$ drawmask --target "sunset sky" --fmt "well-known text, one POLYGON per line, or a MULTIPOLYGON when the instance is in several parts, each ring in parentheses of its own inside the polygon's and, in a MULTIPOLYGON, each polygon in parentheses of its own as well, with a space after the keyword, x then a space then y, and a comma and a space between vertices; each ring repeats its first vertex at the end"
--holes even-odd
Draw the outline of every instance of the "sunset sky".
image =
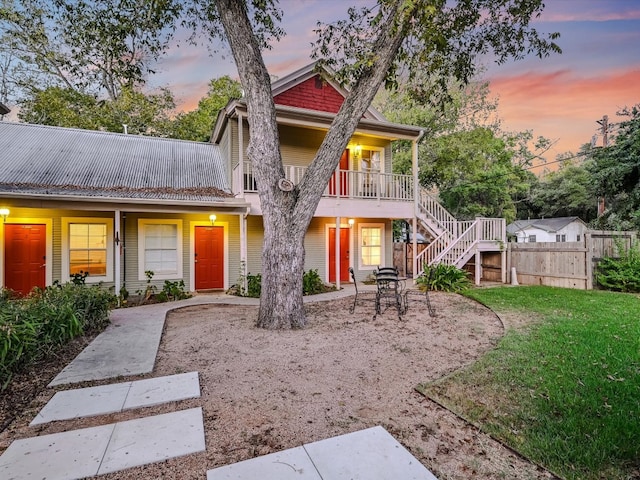
MULTIPOLYGON (((610 121, 617 121, 616 113, 620 108, 640 103, 640 0, 547 0, 545 11, 535 25, 540 33, 561 32, 558 42, 564 53, 541 59, 535 57, 502 65, 488 64, 484 78, 490 82, 491 94, 499 97, 499 110, 505 130, 513 131, 532 130, 535 136, 542 136, 558 141, 546 157, 551 162, 558 154, 569 151, 576 152, 582 144, 590 142, 599 127, 595 122, 608 114, 610 121)), ((347 5, 362 4, 365 0, 281 0, 280 4, 284 11, 283 26, 288 34, 265 55, 265 62, 271 74, 280 77, 310 62, 310 45, 314 38, 313 31, 318 20, 328 21, 344 18, 347 5)), ((173 49, 161 63, 154 84, 169 86, 176 96, 180 110, 191 110, 205 93, 208 80, 227 74, 237 79, 237 73, 230 54, 210 56, 205 48, 183 46, 173 49)), ((601 144, 602 136, 596 139, 601 144)))

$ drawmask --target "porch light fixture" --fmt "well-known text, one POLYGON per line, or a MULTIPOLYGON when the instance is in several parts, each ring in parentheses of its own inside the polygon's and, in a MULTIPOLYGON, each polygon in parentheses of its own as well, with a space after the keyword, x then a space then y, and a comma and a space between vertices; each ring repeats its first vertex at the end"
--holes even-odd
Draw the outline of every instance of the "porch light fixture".
POLYGON ((6 222, 8 215, 9 217, 10 211, 8 208, 0 208, 0 217, 1 215, 3 219, 3 223, 6 222))
POLYGON ((352 228, 355 222, 356 221, 352 218, 349 218, 348 220, 349 228, 352 228))
POLYGON ((214 225, 215 222, 217 217, 215 214, 211 214, 209 217, 209 219, 211 223, 211 225, 214 225))

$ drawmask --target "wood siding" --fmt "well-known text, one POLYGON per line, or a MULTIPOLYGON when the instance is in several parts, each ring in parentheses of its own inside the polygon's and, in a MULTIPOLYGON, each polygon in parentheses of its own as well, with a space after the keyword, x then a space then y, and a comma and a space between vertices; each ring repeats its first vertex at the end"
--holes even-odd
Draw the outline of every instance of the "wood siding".
POLYGON ((319 74, 275 96, 273 101, 277 104, 332 113, 338 112, 345 98, 328 83, 322 80, 319 74))

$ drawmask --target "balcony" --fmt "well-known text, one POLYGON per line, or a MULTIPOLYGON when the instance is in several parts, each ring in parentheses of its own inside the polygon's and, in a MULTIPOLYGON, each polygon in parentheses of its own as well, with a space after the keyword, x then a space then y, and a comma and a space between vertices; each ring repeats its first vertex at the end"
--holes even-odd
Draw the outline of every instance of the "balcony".
MULTIPOLYGON (((399 201, 404 202, 412 202, 414 197, 413 186, 413 176, 405 175, 347 170, 338 170, 331 178, 323 193, 324 198, 340 198, 399 201)), ((237 166, 233 171, 233 191, 239 193, 241 189, 246 193, 257 193, 256 185, 251 164, 250 162, 244 162, 244 170, 242 174, 237 166)), ((300 182, 307 167, 284 165, 285 177, 296 185, 300 182)))

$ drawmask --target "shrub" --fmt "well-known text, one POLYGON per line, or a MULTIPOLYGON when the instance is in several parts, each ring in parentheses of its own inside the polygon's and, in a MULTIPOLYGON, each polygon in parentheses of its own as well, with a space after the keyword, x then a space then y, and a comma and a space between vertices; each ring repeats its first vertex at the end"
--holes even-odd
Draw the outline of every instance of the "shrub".
POLYGON ((616 246, 620 256, 619 258, 605 257, 598 263, 596 279, 599 286, 609 290, 624 292, 631 292, 635 293, 640 292, 640 246, 636 241, 629 249, 625 249, 620 242, 616 242, 616 246))
POLYGON ((452 292, 460 292, 469 288, 472 283, 468 276, 467 272, 452 265, 440 264, 434 267, 425 266, 423 274, 416 279, 416 284, 423 290, 428 290, 452 292))
POLYGON ((161 302, 182 300, 184 299, 191 298, 191 294, 185 291, 185 285, 184 280, 175 281, 173 282, 166 280, 165 279, 162 291, 161 291, 156 295, 156 299, 161 302))
POLYGON ((256 298, 259 298, 261 294, 261 274, 251 275, 250 272, 247 276, 247 290, 245 296, 256 298))
POLYGON ((104 328, 108 322, 109 311, 115 304, 116 297, 107 291, 95 286, 78 285, 71 283, 63 285, 56 284, 43 290, 37 288, 27 297, 20 299, 13 299, 4 291, 0 296, 0 389, 5 388, 14 373, 23 366, 36 359, 43 357, 71 339, 85 332, 98 331, 104 328))
POLYGON ((318 269, 314 269, 308 271, 303 274, 303 295, 312 295, 322 293, 326 290, 326 288, 318 273, 318 269))

